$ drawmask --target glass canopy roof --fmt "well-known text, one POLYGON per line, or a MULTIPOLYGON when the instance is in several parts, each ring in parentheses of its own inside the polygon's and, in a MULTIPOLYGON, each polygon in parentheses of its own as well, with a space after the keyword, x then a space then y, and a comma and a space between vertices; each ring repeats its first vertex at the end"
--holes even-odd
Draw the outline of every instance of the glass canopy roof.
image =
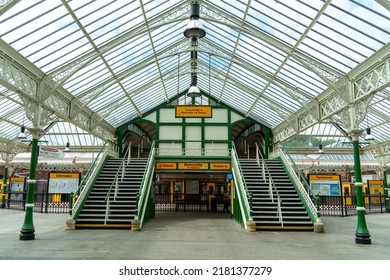
MULTIPOLYGON (((8 75, 7 60, 12 49, 11 59, 23 57, 19 62, 21 69, 27 69, 37 82, 36 90, 39 98, 39 89, 47 77, 57 82, 55 89, 67 94, 67 102, 80 101, 81 110, 86 110, 112 131, 116 128, 185 92, 190 87, 190 40, 182 35, 189 20, 189 6, 192 1, 162 0, 115 1, 67 0, 13 0, 0 3, 0 105, 0 141, 14 140, 22 125, 32 128, 35 124, 26 115, 25 96, 16 90, 8 75)), ((312 104, 327 99, 331 91, 342 92, 337 83, 364 74, 375 61, 365 66, 380 51, 381 59, 390 60, 390 3, 385 0, 340 0, 336 1, 308 0, 254 0, 250 1, 198 0, 201 7, 200 19, 207 35, 199 40, 198 53, 198 85, 205 96, 196 100, 197 104, 208 102, 208 96, 229 106, 276 131, 294 117, 299 117, 302 111, 311 114, 312 104)), ((64 116, 60 102, 58 108, 45 124, 45 141, 56 146, 63 146, 71 138, 76 145, 95 145, 105 140, 92 136, 93 128, 77 128, 77 114, 64 116)), ((378 144, 390 141, 390 109, 390 89, 389 80, 383 81, 366 105, 366 111, 359 123, 360 130, 369 127, 378 144)), ((328 117, 312 122, 308 128, 296 129, 295 134, 314 134, 326 137, 344 137, 349 127, 328 117)), ((181 98, 181 103, 191 101, 181 98)))

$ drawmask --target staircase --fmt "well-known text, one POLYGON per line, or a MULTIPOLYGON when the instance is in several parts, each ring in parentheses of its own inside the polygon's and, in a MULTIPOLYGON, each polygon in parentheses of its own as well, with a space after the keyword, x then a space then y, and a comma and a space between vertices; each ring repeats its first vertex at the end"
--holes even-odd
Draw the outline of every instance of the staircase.
MULTIPOLYGON (((110 209, 108 219, 105 221, 106 209, 106 203, 105 199, 108 192, 115 179, 115 177, 121 164, 122 159, 111 158, 107 161, 95 183, 76 221, 75 228, 124 228, 128 229, 132 227, 132 221, 135 215, 136 194, 140 188, 147 161, 148 158, 132 159, 128 165, 125 165, 125 174, 122 182, 119 178, 118 185, 118 193, 114 202, 114 186, 111 191, 110 196, 110 209)), ((122 169, 118 172, 121 174, 122 169)))
POLYGON ((261 168, 257 164, 256 159, 246 159, 242 158, 240 161, 241 166, 248 189, 252 194, 252 209, 253 219, 256 223, 256 229, 267 230, 295 230, 304 231, 308 230, 312 231, 314 229, 313 224, 299 196, 282 165, 278 160, 264 160, 274 183, 273 196, 274 200, 273 203, 269 191, 269 183, 268 178, 264 181, 261 168), (281 201, 281 217, 278 213, 278 202, 277 204, 278 193, 281 201))

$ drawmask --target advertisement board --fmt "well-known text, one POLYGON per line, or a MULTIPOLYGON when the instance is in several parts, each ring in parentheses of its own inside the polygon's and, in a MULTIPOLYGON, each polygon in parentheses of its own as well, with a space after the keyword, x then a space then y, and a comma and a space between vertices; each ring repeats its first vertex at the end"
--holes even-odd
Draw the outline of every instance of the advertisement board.
POLYGON ((316 175, 310 174, 309 177, 309 181, 310 187, 313 192, 315 195, 324 196, 341 196, 341 179, 340 175, 316 175))
POLYGON ((80 180, 80 173, 49 173, 48 184, 48 193, 59 194, 66 194, 75 193, 77 192, 80 180))

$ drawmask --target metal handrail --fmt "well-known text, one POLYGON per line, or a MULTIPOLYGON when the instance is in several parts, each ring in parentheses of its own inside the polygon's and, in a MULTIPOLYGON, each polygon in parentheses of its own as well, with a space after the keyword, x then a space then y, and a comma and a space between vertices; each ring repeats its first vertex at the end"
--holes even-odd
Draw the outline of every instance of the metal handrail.
POLYGON ((135 219, 140 221, 140 226, 142 227, 144 215, 146 207, 147 199, 145 203, 145 198, 147 198, 150 192, 150 187, 146 185, 150 182, 151 175, 152 177, 154 172, 155 166, 155 153, 156 151, 155 146, 155 142, 153 141, 151 146, 150 151, 145 169, 143 176, 141 185, 140 189, 137 193, 135 212, 135 219))
POLYGON ((249 221, 253 221, 252 212, 252 195, 250 191, 248 190, 243 174, 242 170, 240 166, 238 157, 236 151, 235 146, 233 141, 232 143, 231 155, 232 161, 232 168, 233 174, 235 178, 235 186, 237 186, 237 190, 239 190, 239 197, 241 200, 241 205, 243 205, 244 206, 243 211, 245 215, 244 215, 248 222, 249 221))
POLYGON ((266 182, 266 174, 267 172, 269 183, 269 192, 271 199, 272 202, 274 202, 274 194, 273 196, 274 191, 275 191, 277 198, 277 211, 279 219, 279 223, 280 221, 282 228, 283 226, 283 221, 282 212, 281 208, 282 200, 274 183, 272 179, 271 174, 269 171, 268 167, 266 166, 265 161, 261 153, 257 143, 255 143, 256 147, 256 159, 258 166, 262 168, 264 182, 266 182), (261 167, 260 164, 260 158, 261 160, 261 167))
POLYGON ((86 174, 82 179, 80 183, 76 192, 72 194, 69 200, 73 202, 74 199, 77 195, 77 198, 75 202, 69 205, 69 215, 72 217, 74 213, 76 213, 87 193, 92 184, 93 179, 96 177, 97 173, 100 169, 101 165, 104 161, 105 157, 110 153, 108 144, 108 140, 104 142, 102 147, 89 168, 86 174))
POLYGON ((286 167, 296 186, 310 213, 313 221, 320 221, 320 212, 319 197, 313 193, 306 179, 301 172, 297 166, 294 161, 282 145, 282 148, 278 147, 276 152, 274 151, 273 157, 279 156, 282 161, 286 167), (311 197, 313 197, 316 202, 315 206, 311 197), (301 181, 299 178, 302 178, 302 183, 301 181), (305 185, 306 189, 302 186, 305 185))
POLYGON ((115 184, 114 193, 114 201, 116 200, 119 188, 119 176, 121 176, 121 181, 123 181, 124 177, 125 170, 125 166, 127 162, 127 153, 131 153, 131 146, 129 146, 129 147, 126 151, 126 152, 121 161, 121 163, 119 167, 112 183, 105 197, 106 206, 105 217, 105 221, 104 223, 105 225, 108 219, 108 215, 110 214, 110 198, 111 192, 115 184))

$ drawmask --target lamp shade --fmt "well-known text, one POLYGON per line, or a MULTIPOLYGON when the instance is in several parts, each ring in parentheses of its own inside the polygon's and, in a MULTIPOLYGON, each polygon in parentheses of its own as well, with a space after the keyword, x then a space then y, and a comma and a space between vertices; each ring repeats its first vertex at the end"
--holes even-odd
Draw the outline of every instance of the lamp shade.
POLYGON ((69 152, 70 150, 70 144, 68 141, 66 144, 66 148, 65 146, 64 152, 69 152))
POLYGON ((26 137, 25 131, 25 127, 23 126, 22 125, 20 133, 18 135, 18 139, 25 139, 26 137))
POLYGON ((185 36, 188 38, 196 37, 199 38, 203 38, 206 34, 205 29, 204 31, 203 26, 199 19, 191 19, 188 23, 186 28, 184 32, 184 36, 185 36))
POLYGON ((366 135, 364 139, 367 141, 373 141, 374 139, 375 138, 371 135, 371 131, 370 127, 367 127, 366 130, 366 135))
POLYGON ((202 38, 206 35, 206 31, 203 29, 203 25, 202 24, 199 20, 200 14, 200 8, 199 4, 194 2, 195 3, 191 3, 190 8, 190 20, 184 32, 184 36, 188 38, 196 37, 198 38, 202 38))
POLYGON ((191 85, 191 86, 188 91, 187 96, 190 97, 200 97, 201 95, 199 88, 198 89, 197 85, 191 85))
POLYGON ((319 149, 318 153, 320 154, 324 154, 323 148, 322 144, 319 145, 319 149))

